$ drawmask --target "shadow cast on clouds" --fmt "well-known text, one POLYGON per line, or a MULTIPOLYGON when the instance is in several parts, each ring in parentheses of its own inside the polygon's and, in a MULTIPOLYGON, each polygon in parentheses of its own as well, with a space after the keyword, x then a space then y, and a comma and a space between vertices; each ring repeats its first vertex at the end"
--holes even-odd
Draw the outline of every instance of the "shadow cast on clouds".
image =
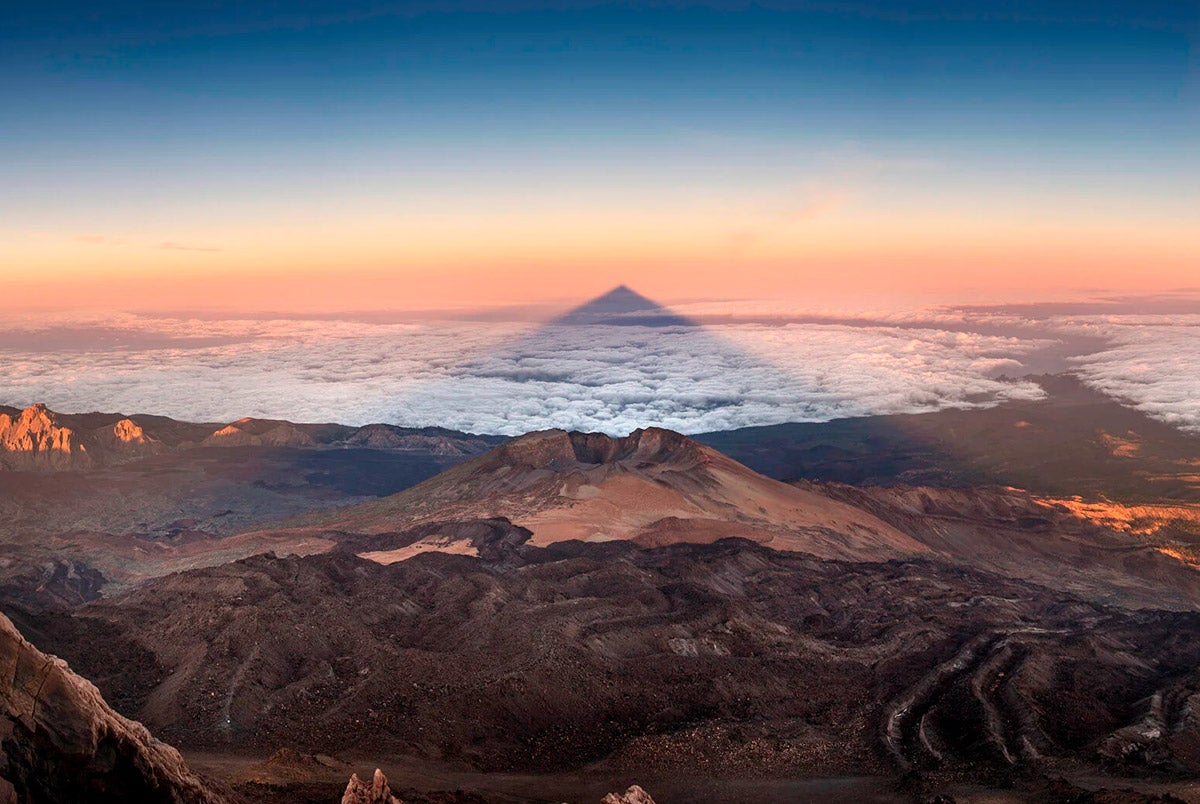
POLYGON ((1024 375, 1023 362, 1049 341, 908 325, 814 322, 702 324, 622 287, 548 322, 456 320, 397 322, 345 320, 151 318, 132 316, 75 326, 73 348, 35 349, 28 336, 1 347, 0 379, 9 391, 4 403, 22 406, 40 400, 63 412, 96 410, 157 413, 185 420, 226 421, 245 416, 359 425, 378 421, 409 426, 438 425, 462 431, 511 435, 552 427, 622 434, 638 427, 659 426, 691 433, 779 423, 988 405, 1002 400, 1040 398, 1038 385, 1001 377, 1024 375), (88 343, 83 329, 125 329, 127 337, 88 343))

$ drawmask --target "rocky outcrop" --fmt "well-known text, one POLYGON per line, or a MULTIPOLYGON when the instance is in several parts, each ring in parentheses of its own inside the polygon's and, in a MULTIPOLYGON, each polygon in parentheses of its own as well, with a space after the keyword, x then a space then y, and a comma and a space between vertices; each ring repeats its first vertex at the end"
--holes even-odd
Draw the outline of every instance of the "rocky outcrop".
POLYGON ((93 453, 98 453, 101 460, 108 463, 119 462, 157 453, 165 449, 165 445, 156 438, 146 433, 142 427, 131 419, 123 418, 111 426, 104 426, 94 431, 90 440, 94 441, 93 453))
MULTIPOLYGON (((107 802, 145 802, 149 804, 218 804, 227 800, 193 774, 175 749, 155 739, 143 725, 120 716, 109 707, 93 684, 74 674, 62 660, 43 654, 26 641, 8 619, 0 614, 0 774, 21 804, 51 804, 70 801, 107 802)), ((6 788, 0 783, 0 802, 5 802, 6 788)))
POLYGON ((1189 504, 1123 505, 1108 501, 1084 502, 1080 500, 1041 497, 1020 489, 991 486, 948 488, 900 485, 880 486, 854 486, 831 482, 795 481, 794 486, 846 503, 871 514, 954 562, 1022 579, 1099 600, 1137 607, 1193 610, 1200 605, 1200 573, 1190 546, 1200 528, 1200 506, 1189 504))
POLYGON ((90 469, 100 465, 121 463, 158 452, 165 448, 163 443, 147 433, 139 424, 128 418, 120 418, 111 424, 106 423, 98 427, 90 427, 92 415, 66 416, 51 411, 43 404, 35 404, 19 412, 7 413, 0 412, 0 467, 18 471, 58 471, 90 469))
POLYGON ((0 413, 0 466, 16 470, 57 470, 89 468, 94 462, 76 431, 59 423, 56 415, 41 404, 36 404, 16 414, 0 413))
POLYGON ((208 446, 257 446, 263 444, 260 436, 244 431, 235 424, 231 424, 214 432, 204 440, 203 445, 208 446))
POLYGON ((352 774, 342 798, 342 804, 404 804, 392 794, 385 776, 378 767, 374 772, 371 783, 364 782, 356 774, 352 774))
MULTIPOLYGON (((284 421, 262 420, 244 418, 214 432, 203 441, 204 446, 281 446, 309 448, 319 446, 316 436, 303 426, 284 421)), ((333 426, 318 425, 317 428, 328 428, 333 426)), ((343 430, 350 428, 337 428, 343 430)))
POLYGON ((655 804, 654 800, 644 789, 637 785, 632 785, 623 794, 615 793, 610 793, 603 799, 601 804, 655 804))

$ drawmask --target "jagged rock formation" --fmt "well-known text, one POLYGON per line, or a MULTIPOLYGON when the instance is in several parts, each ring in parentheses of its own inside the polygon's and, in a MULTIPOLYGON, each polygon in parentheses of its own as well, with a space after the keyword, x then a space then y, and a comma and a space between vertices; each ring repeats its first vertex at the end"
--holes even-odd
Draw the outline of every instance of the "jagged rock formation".
POLYGON ((374 772, 372 780, 370 784, 363 781, 355 774, 352 775, 341 800, 342 804, 405 804, 392 794, 385 776, 378 767, 374 772))
POLYGON ((644 789, 637 785, 631 785, 623 794, 617 793, 610 793, 603 799, 601 804, 655 804, 654 800, 644 789))
POLYGON ((648 547, 683 542, 706 543, 729 537, 747 538, 778 549, 808 552, 823 557, 876 560, 929 552, 922 544, 871 514, 825 496, 774 481, 677 432, 650 427, 622 438, 557 430, 534 433, 511 440, 420 485, 387 498, 305 520, 321 528, 369 534, 403 531, 437 521, 503 518, 532 532, 531 544, 544 545, 572 539, 587 541, 631 540, 648 547))
POLYGON ((79 469, 90 468, 93 464, 93 459, 75 431, 58 423, 56 415, 49 411, 45 405, 37 404, 25 409, 18 414, 0 413, 0 466, 10 469, 25 470, 47 469, 52 470, 79 469))
POLYGON ((89 427, 91 416, 72 417, 61 415, 49 410, 44 404, 36 404, 18 412, 0 412, 0 467, 20 471, 61 471, 90 469, 100 465, 120 463, 153 454, 164 448, 162 442, 146 433, 142 427, 130 419, 121 417, 97 427, 89 427))
POLYGON ((157 453, 165 447, 162 442, 146 433, 142 427, 129 418, 123 418, 110 427, 102 427, 93 432, 92 437, 96 444, 103 449, 105 455, 118 455, 122 461, 157 453))
MULTIPOLYGON (((7 618, 0 614, 0 774, 23 804, 56 804, 69 801, 114 802, 138 801, 153 804, 219 804, 227 800, 193 774, 175 749, 155 739, 142 724, 122 718, 109 707, 93 684, 74 674, 62 660, 43 654, 26 641, 7 618)), ((0 802, 6 793, 0 787, 0 802)))

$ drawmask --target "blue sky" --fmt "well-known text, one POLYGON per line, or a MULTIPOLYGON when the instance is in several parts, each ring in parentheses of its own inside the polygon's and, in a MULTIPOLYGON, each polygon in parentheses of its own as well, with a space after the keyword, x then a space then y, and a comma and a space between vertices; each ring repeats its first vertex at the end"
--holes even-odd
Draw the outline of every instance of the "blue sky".
MULTIPOLYGON (((761 207, 796 184, 851 184, 867 211, 916 209, 1038 211, 1053 217, 1072 207, 1075 227, 1096 225, 1097 211, 1169 222, 1159 239, 1174 240, 1198 197, 1200 112, 1196 44, 1200 13, 1193 2, 841 3, 590 3, 140 2, 8 4, 0 20, 0 238, 171 242, 182 236, 239 244, 238 221, 297 226, 330 213, 407 215, 431 207, 462 210, 464 231, 495 232, 504 209, 577 206, 603 220, 623 194, 673 207, 687 198, 736 198, 742 211, 761 207), (866 168, 828 167, 848 153, 866 168)), ((85 270, 86 255, 52 245, 15 248, 0 272, 85 270)), ((243 250, 238 270, 281 264, 285 256, 243 250)), ((385 265, 389 252, 382 246, 360 264, 385 265)), ((421 258, 396 248, 396 260, 413 270, 421 258)), ((383 231, 362 235, 382 244, 383 231)))

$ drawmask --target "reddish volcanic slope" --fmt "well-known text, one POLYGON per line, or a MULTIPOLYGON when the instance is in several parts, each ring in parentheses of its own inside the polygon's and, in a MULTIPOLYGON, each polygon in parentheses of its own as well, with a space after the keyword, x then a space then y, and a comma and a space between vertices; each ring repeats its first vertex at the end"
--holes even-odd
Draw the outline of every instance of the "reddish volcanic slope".
MULTIPOLYGON (((929 552, 926 547, 894 527, 852 505, 766 478, 708 447, 667 429, 649 428, 623 438, 550 430, 519 437, 417 486, 380 500, 308 518, 303 524, 329 530, 371 534, 397 531, 428 523, 504 517, 533 532, 531 544, 542 545, 573 539, 591 542, 627 539, 648 547, 683 542, 706 543, 727 537, 743 537, 776 549, 802 551, 829 558, 876 560, 929 552)), ((457 553, 459 546, 447 541, 439 548, 457 553)))

